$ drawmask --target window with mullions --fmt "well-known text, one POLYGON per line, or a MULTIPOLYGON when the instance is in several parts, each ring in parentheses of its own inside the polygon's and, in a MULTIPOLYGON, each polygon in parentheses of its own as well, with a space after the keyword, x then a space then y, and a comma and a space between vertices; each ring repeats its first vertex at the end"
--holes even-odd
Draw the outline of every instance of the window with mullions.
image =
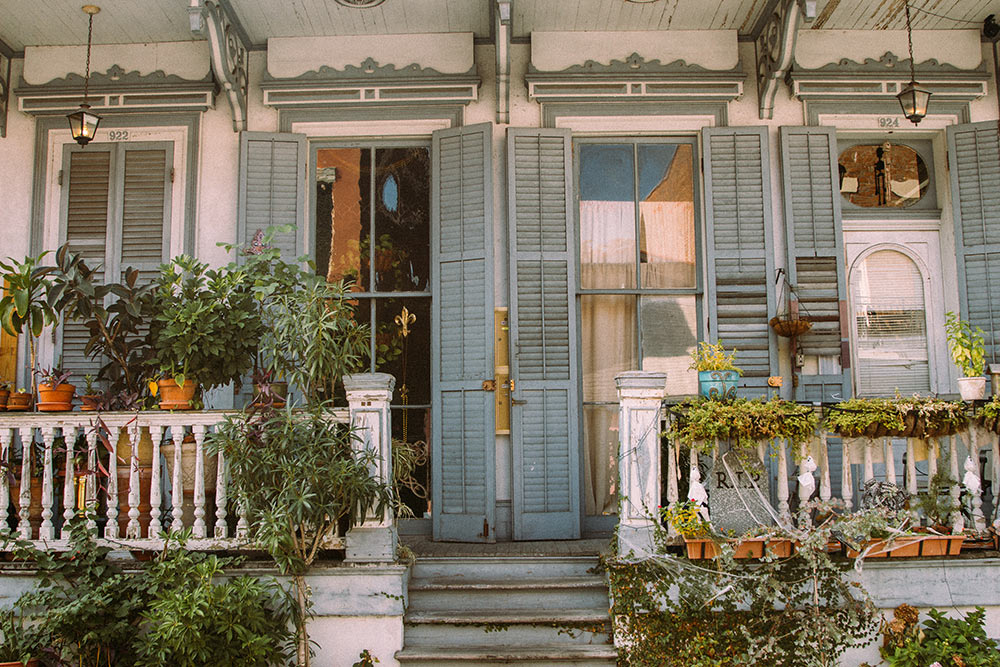
POLYGON ((430 314, 431 310, 430 261, 430 146, 386 146, 319 147, 315 151, 315 207, 316 222, 313 251, 318 272, 330 280, 349 279, 357 296, 356 316, 371 326, 369 371, 390 373, 397 379, 392 402, 393 438, 413 443, 422 450, 410 487, 403 490, 404 500, 418 517, 427 512, 427 446, 430 436, 430 314))
POLYGON ((614 376, 622 371, 639 369, 666 371, 670 380, 668 388, 671 394, 696 394, 697 376, 688 370, 690 353, 699 339, 700 283, 694 141, 651 140, 578 142, 576 149, 579 191, 579 239, 580 285, 578 302, 581 330, 586 486, 586 511, 588 515, 614 513, 617 501, 614 488, 617 478, 617 398, 614 376))

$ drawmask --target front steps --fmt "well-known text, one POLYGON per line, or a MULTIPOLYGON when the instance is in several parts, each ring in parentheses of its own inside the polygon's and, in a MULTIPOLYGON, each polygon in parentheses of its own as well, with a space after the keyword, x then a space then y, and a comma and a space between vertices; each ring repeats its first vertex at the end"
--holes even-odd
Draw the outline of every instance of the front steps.
POLYGON ((514 664, 523 667, 615 667, 616 653, 612 644, 607 589, 603 575, 590 572, 598 563, 595 557, 540 556, 534 557, 421 557, 415 562, 409 584, 409 607, 404 619, 404 648, 396 656, 401 665, 414 667, 514 664))

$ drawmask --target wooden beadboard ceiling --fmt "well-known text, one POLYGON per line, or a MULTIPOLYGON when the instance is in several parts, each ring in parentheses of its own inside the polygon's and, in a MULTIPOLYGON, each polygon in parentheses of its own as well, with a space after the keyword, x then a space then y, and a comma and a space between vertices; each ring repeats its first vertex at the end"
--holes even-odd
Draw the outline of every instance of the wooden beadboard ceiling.
MULTIPOLYGON (((375 8, 361 9, 344 7, 331 0, 223 0, 230 2, 255 46, 264 44, 269 37, 447 32, 474 32, 477 38, 489 38, 491 31, 491 0, 386 0, 375 8)), ((610 30, 735 29, 743 36, 750 36, 765 12, 774 5, 774 0, 658 0, 642 3, 619 0, 513 0, 513 37, 522 38, 538 30, 610 30)), ((187 0, 103 0, 101 13, 95 18, 94 43, 133 43, 196 40, 188 28, 187 0)), ((80 11, 81 0, 0 0, 0 40, 17 52, 29 45, 84 44, 87 32, 86 16, 80 11)), ((905 25, 903 0, 818 0, 817 19, 806 29, 899 29, 905 25)), ((980 29, 984 18, 990 13, 1000 14, 1000 0, 912 0, 914 29, 980 29), (946 18, 927 14, 923 9, 946 18)))

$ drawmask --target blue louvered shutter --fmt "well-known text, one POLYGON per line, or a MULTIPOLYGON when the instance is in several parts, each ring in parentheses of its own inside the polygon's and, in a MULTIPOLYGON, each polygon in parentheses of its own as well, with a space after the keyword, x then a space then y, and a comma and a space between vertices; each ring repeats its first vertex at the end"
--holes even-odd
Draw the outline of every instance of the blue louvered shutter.
POLYGON ((492 157, 492 123, 435 131, 432 146, 432 280, 433 288, 432 347, 432 394, 434 398, 432 433, 433 536, 439 540, 495 542, 495 449, 493 395, 484 390, 482 381, 493 378, 492 157))
POLYGON ((709 337, 712 342, 720 341, 729 349, 736 348, 736 363, 744 372, 739 384, 741 395, 749 397, 768 395, 767 378, 777 371, 777 343, 767 321, 775 314, 775 283, 767 127, 723 127, 704 129, 703 144, 706 194, 708 287, 706 297, 709 313, 709 337))
POLYGON ((258 230, 264 230, 273 225, 292 225, 292 231, 275 234, 270 243, 281 250, 282 258, 287 261, 294 261, 308 250, 305 241, 305 201, 306 143, 305 134, 250 132, 240 132, 240 166, 237 244, 245 248, 258 230))
POLYGON ((780 127, 783 184, 784 218, 786 231, 788 280, 795 289, 791 305, 798 308, 800 316, 813 322, 812 328, 798 339, 802 354, 820 357, 835 357, 839 359, 841 373, 799 375, 798 387, 793 388, 795 400, 818 401, 836 401, 851 397, 849 338, 846 303, 846 282, 835 128, 826 127, 780 127))
POLYGON ((516 540, 574 539, 580 536, 579 487, 579 413, 576 322, 572 301, 576 283, 571 174, 571 144, 569 131, 554 129, 509 129, 507 138, 508 156, 510 283, 511 287, 510 312, 512 356, 512 376, 515 382, 512 411, 513 487, 513 535, 516 540))
POLYGON ((947 132, 949 145, 958 279, 962 317, 985 332, 986 354, 989 361, 1000 362, 1000 255, 1000 149, 997 121, 949 126, 947 132))

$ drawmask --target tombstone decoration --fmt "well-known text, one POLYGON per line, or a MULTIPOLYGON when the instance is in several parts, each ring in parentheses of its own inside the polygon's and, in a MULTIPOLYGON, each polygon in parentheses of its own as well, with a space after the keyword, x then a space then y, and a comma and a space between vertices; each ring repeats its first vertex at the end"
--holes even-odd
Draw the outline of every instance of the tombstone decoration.
POLYGON ((774 525, 773 510, 769 505, 770 490, 769 479, 763 464, 756 460, 750 461, 742 460, 734 450, 717 457, 708 480, 709 504, 713 527, 721 533, 741 535, 761 525, 774 525))

